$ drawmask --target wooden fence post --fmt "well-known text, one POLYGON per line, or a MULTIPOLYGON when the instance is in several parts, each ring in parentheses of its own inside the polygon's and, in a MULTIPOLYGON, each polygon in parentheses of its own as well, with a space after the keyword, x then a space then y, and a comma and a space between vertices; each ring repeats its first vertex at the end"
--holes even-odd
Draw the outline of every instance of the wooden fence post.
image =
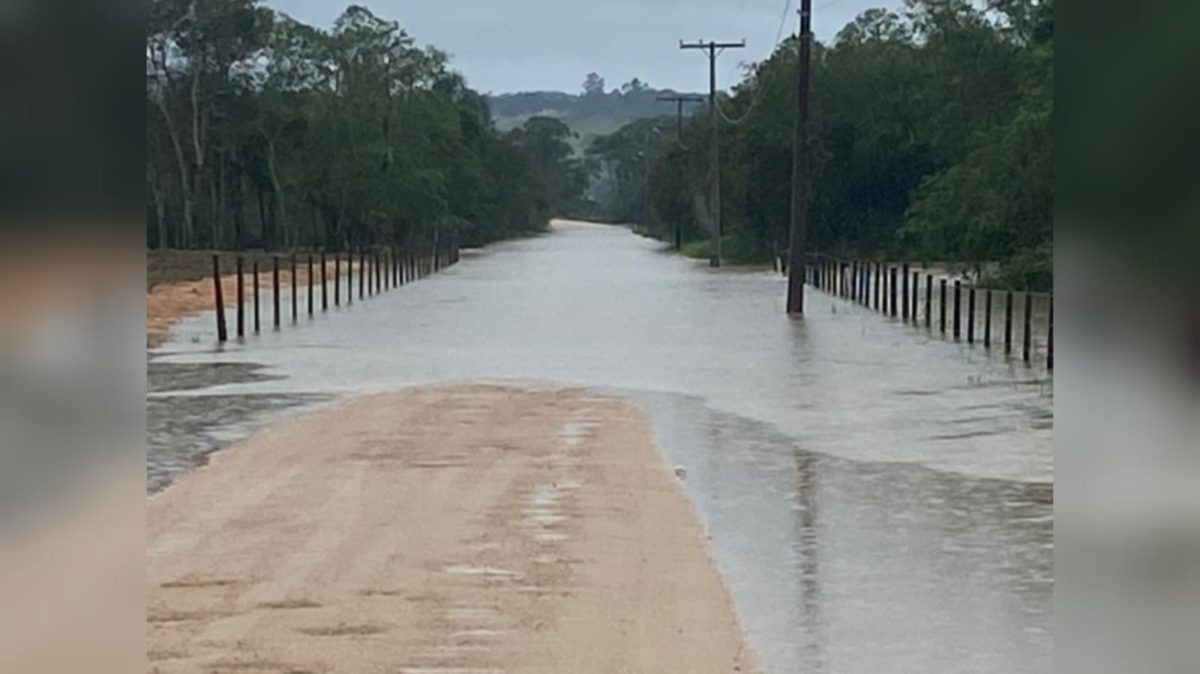
POLYGON ((1023 360, 1028 364, 1031 360, 1031 343, 1032 295, 1026 290, 1024 302, 1023 351, 1023 360))
POLYGON ((894 266, 889 266, 889 301, 891 316, 896 318, 897 314, 897 268, 894 266))
POLYGON ((944 278, 940 278, 939 281, 940 303, 940 312, 939 316, 940 320, 940 331, 943 335, 946 331, 947 301, 947 280, 944 278))
POLYGON ((881 285, 881 279, 882 275, 881 268, 881 263, 877 261, 875 264, 875 280, 873 292, 874 298, 874 309, 879 312, 880 309, 881 285))
POLYGON ((932 304, 933 292, 933 278, 932 274, 926 274, 926 288, 925 301, 926 305, 925 322, 926 328, 931 327, 932 323, 933 303, 932 304))
MULTIPOLYGON (((327 280, 327 257, 326 253, 323 249, 320 254, 321 276, 321 285, 322 307, 323 312, 327 311, 329 305, 328 301, 327 280)), ((338 256, 335 252, 334 259, 335 266, 334 283, 334 298, 335 306, 338 302, 338 295, 337 291, 339 282, 340 275, 338 271, 338 256)))
POLYGON ((1011 354, 1012 346, 1012 325, 1013 303, 1013 293, 1009 289, 1006 294, 1005 309, 1004 344, 1005 355, 1011 354))
POLYGON ((1054 366, 1054 323, 1053 319, 1054 311, 1054 299, 1052 294, 1048 296, 1048 324, 1047 347, 1046 365, 1048 370, 1053 370, 1054 366))
POLYGON ((213 254, 213 270, 217 332, 218 341, 223 342, 227 341, 227 331, 224 307, 222 283, 220 269, 219 254, 213 254))
POLYGON ((244 264, 242 256, 239 255, 236 259, 236 268, 237 278, 236 287, 237 297, 236 331, 238 339, 245 337, 244 294, 244 264))
POLYGON ((254 330, 257 335, 260 331, 260 296, 259 263, 256 255, 252 262, 253 281, 252 286, 254 301, 254 330))
POLYGON ((909 302, 909 263, 903 263, 902 268, 901 290, 902 316, 903 320, 908 321, 910 309, 909 302))
POLYGON ((976 289, 973 284, 968 290, 968 306, 967 329, 967 340, 969 344, 974 344, 975 328, 976 300, 976 289))
POLYGON ((314 313, 314 274, 313 257, 310 252, 307 257, 307 289, 308 293, 307 297, 308 314, 311 318, 314 313))
POLYGON ((273 264, 272 272, 273 288, 274 327, 278 330, 281 326, 280 313, 279 261, 279 256, 275 254, 272 258, 273 264))
POLYGON ((993 294, 991 289, 985 289, 985 308, 984 331, 984 344, 985 348, 990 349, 991 343, 991 331, 993 307, 993 294))
POLYGON ((290 267, 291 265, 291 295, 292 315, 293 323, 296 323, 298 319, 298 297, 297 264, 297 258, 294 250, 291 254, 290 267))
POLYGON ((912 319, 913 323, 917 323, 917 309, 920 305, 920 273, 915 271, 912 274, 912 319))
POLYGON ((954 291, 953 336, 956 340, 960 338, 961 332, 961 281, 957 278, 954 283, 954 291))
POLYGON ((359 261, 360 265, 359 284, 359 299, 363 300, 365 296, 366 268, 366 253, 364 249, 360 248, 359 261))

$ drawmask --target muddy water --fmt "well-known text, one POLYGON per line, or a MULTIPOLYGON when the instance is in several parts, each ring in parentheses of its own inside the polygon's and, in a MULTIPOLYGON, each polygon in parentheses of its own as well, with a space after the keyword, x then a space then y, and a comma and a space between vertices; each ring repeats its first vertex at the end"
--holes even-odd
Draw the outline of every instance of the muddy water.
POLYGON ((812 291, 804 321, 782 317, 783 279, 768 272, 719 271, 660 252, 657 244, 616 228, 568 228, 544 237, 495 246, 440 274, 300 324, 213 350, 211 313, 183 322, 151 359, 149 489, 157 489, 208 451, 288 411, 300 410, 346 396, 426 382, 484 378, 541 379, 582 384, 631 396, 651 412, 666 460, 687 470, 687 490, 711 535, 714 554, 732 589, 740 618, 767 672, 1038 672, 1051 670, 1052 400, 1046 372, 812 291))

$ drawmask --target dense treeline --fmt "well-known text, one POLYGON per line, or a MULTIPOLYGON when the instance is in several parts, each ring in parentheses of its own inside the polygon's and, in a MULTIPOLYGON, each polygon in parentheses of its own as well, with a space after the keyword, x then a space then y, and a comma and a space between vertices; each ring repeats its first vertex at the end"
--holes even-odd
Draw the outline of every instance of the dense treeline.
POLYGON ((222 248, 321 246, 332 249, 381 243, 402 244, 452 235, 466 245, 537 231, 581 191, 585 177, 565 141, 570 132, 561 123, 537 118, 504 135, 495 130, 485 100, 448 67, 446 55, 434 48, 420 48, 395 22, 383 20, 361 6, 349 6, 329 32, 311 27, 248 0, 151 0, 146 51, 147 83, 147 241, 151 247, 222 248))
MULTIPOLYGON (((961 263, 1001 277, 1000 282, 1045 289, 1051 282, 1052 209, 1053 0, 991 0, 988 10, 978 10, 965 0, 908 0, 902 13, 871 9, 846 26, 831 44, 814 46, 811 146, 813 161, 809 249, 861 255, 882 254, 961 263)), ((795 97, 796 50, 794 39, 782 44, 768 60, 749 67, 746 77, 722 102, 722 203, 725 253, 735 259, 764 259, 786 246, 795 97)), ((594 144, 592 153, 615 168, 619 189, 608 206, 612 218, 634 222, 665 240, 681 224, 686 238, 699 242, 705 238, 710 116, 702 111, 690 119, 677 141, 671 119, 641 120, 594 144)))

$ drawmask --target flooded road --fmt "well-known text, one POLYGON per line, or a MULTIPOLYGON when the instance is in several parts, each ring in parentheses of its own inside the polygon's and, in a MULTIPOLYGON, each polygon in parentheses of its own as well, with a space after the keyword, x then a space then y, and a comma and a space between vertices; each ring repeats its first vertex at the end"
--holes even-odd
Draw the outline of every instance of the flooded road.
POLYGON ((614 227, 569 227, 546 236, 491 247, 432 277, 308 321, 214 350, 212 313, 183 321, 150 361, 148 489, 158 489, 208 451, 284 414, 358 394, 446 380, 515 378, 575 383, 631 397, 650 414, 667 462, 687 468, 686 489, 710 533, 715 558, 732 591, 740 620, 766 672, 1042 672, 1051 670, 1052 536, 1052 399, 1045 371, 938 336, 819 292, 808 292, 806 319, 790 321, 782 313, 784 280, 771 272, 718 270, 659 251, 659 244, 614 227))

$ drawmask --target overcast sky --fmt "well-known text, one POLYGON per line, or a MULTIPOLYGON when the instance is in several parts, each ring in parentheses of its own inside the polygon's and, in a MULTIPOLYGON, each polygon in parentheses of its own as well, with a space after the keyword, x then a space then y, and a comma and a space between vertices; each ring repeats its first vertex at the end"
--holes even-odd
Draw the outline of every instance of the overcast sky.
MULTIPOLYGON (((397 21, 421 44, 431 44, 452 53, 452 66, 464 74, 473 89, 496 93, 535 90, 579 91, 587 72, 598 72, 611 88, 636 77, 659 88, 699 91, 708 90, 707 60, 698 50, 680 51, 679 40, 747 41, 747 48, 726 51, 718 61, 718 85, 726 88, 740 79, 740 63, 761 60, 772 51, 783 13, 782 0, 357 0, 379 16, 397 21)), ((828 39, 860 12, 871 7, 899 7, 902 0, 814 0, 814 31, 820 40, 828 39)), ((325 0, 266 0, 266 4, 309 24, 328 29, 348 3, 325 0)), ((796 0, 790 0, 784 33, 796 31, 796 0)))

